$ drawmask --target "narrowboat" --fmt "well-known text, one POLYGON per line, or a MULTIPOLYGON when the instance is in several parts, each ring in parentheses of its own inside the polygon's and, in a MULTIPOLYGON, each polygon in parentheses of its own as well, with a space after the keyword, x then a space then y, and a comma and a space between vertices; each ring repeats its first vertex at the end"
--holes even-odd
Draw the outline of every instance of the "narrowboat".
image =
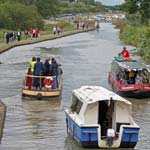
POLYGON ((62 85, 61 83, 62 79, 62 75, 60 74, 57 76, 38 76, 30 75, 27 73, 25 77, 25 79, 23 83, 22 92, 22 96, 23 98, 36 99, 40 100, 42 99, 47 100, 45 99, 60 98, 61 96, 62 85), (35 81, 38 82, 38 86, 37 88, 34 84, 35 81))
POLYGON ((150 68, 146 65, 136 60, 118 60, 114 59, 111 64, 111 69, 108 76, 108 82, 111 87, 113 91, 120 95, 137 97, 150 97, 150 68))
POLYGON ((65 109, 67 129, 67 133, 78 143, 85 147, 92 148, 90 147, 107 148, 134 148, 138 141, 138 137, 140 128, 134 121, 131 115, 131 111, 132 103, 127 100, 113 92, 108 90, 103 87, 97 86, 82 86, 81 88, 73 90, 72 95, 72 102, 69 108, 65 109))

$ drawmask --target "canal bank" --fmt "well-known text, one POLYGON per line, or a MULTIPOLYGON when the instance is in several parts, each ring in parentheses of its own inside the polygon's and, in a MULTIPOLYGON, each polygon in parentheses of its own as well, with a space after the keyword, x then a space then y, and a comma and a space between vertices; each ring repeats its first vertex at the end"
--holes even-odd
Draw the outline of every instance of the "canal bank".
POLYGON ((4 43, 0 43, 0 54, 14 47, 15 47, 23 45, 27 45, 31 44, 45 41, 49 40, 53 40, 55 39, 64 37, 80 33, 85 32, 91 31, 96 29, 94 28, 96 27, 92 27, 87 29, 82 30, 84 29, 78 29, 77 31, 77 29, 70 31, 63 32, 62 34, 56 35, 51 34, 43 35, 42 35, 37 38, 33 38, 32 40, 30 39, 24 40, 18 41, 20 42, 16 41, 8 44, 4 43))
POLYGON ((6 113, 6 106, 0 99, 0 142, 1 144, 1 140, 3 135, 3 130, 5 121, 6 113))

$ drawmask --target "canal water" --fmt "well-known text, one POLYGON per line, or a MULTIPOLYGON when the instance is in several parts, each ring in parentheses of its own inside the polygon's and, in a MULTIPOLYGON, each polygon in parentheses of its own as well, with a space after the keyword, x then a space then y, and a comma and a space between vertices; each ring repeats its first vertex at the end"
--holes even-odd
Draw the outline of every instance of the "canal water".
MULTIPOLYGON (((114 29, 114 26, 108 23, 103 23, 99 31, 93 31, 74 35, 58 39, 25 46, 16 47, 0 55, 0 61, 4 63, 0 65, 0 97, 7 106, 7 114, 2 142, 0 150, 73 150, 85 150, 79 146, 72 140, 68 136, 66 132, 66 126, 64 109, 68 107, 70 104, 71 93, 73 89, 78 88, 83 85, 94 85, 103 86, 109 89, 107 80, 111 62, 113 57, 117 55, 124 45, 120 41, 118 37, 118 30, 114 29), (62 64, 63 72, 63 88, 61 100, 45 101, 21 99, 21 89, 25 74, 30 61, 33 56, 39 56, 44 57, 51 56, 56 58, 58 62, 62 64)), ((133 117, 136 122, 141 128, 139 137, 139 141, 135 148, 137 150, 150 150, 150 103, 149 99, 129 99, 133 104, 133 117)), ((130 51, 134 47, 127 46, 130 51)))

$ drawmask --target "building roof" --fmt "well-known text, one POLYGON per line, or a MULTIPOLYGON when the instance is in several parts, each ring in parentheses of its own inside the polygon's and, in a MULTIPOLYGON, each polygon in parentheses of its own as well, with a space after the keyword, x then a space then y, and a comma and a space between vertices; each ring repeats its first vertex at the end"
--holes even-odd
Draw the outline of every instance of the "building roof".
POLYGON ((149 67, 145 65, 145 64, 135 60, 129 60, 131 61, 127 60, 129 61, 116 61, 119 65, 120 67, 128 70, 134 70, 137 71, 135 70, 149 69, 149 67))
POLYGON ((73 94, 77 96, 81 101, 84 101, 88 103, 94 103, 98 101, 108 100, 112 100, 111 99, 115 101, 121 101, 127 104, 131 104, 130 102, 118 95, 111 91, 106 89, 106 88, 98 86, 82 86, 81 88, 73 90, 73 94))

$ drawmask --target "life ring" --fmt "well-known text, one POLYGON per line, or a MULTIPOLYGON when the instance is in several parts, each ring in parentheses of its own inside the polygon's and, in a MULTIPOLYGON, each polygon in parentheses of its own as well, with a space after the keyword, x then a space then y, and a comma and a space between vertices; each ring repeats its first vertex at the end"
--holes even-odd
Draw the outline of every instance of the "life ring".
POLYGON ((45 88, 51 88, 53 85, 53 78, 51 77, 46 77, 44 80, 44 84, 45 88))

